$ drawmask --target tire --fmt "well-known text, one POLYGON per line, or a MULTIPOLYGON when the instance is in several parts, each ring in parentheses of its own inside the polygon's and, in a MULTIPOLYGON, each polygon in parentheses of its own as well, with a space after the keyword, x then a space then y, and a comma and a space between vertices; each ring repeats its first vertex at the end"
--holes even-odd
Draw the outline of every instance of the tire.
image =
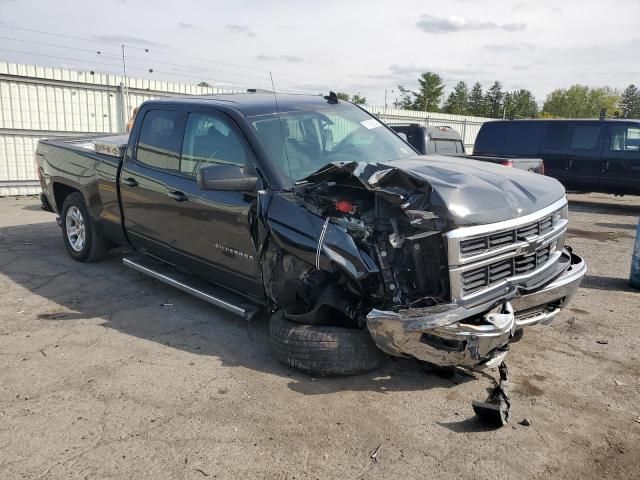
POLYGON ((283 310, 279 310, 270 319, 270 333, 272 346, 276 357, 284 364, 304 371, 308 373, 322 376, 351 375, 360 374, 378 368, 387 356, 377 348, 370 335, 366 330, 344 328, 331 326, 303 325, 284 320, 283 310))
POLYGON ((64 200, 61 212, 61 220, 62 234, 66 249, 71 257, 75 260, 82 262, 93 262, 101 260, 107 253, 107 242, 99 231, 95 223, 89 213, 82 195, 78 191, 68 195, 64 200))

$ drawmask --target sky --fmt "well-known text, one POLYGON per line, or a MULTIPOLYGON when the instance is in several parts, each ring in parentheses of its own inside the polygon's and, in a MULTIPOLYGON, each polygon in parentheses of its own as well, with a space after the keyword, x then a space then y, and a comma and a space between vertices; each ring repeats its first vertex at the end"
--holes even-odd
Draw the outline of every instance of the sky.
POLYGON ((419 74, 430 70, 443 76, 448 93, 457 81, 480 82, 487 89, 496 79, 502 82, 505 90, 529 88, 541 104, 550 91, 577 83, 593 86, 607 85, 621 89, 632 83, 640 85, 640 0, 513 0, 418 0, 341 0, 234 0, 181 1, 147 0, 0 0, 0 61, 63 67, 107 73, 122 73, 121 47, 124 43, 129 76, 192 83, 205 81, 214 86, 271 89, 270 71, 278 92, 326 93, 330 90, 364 94, 371 105, 384 105, 386 91, 389 105, 398 97, 398 85, 416 89, 419 74))

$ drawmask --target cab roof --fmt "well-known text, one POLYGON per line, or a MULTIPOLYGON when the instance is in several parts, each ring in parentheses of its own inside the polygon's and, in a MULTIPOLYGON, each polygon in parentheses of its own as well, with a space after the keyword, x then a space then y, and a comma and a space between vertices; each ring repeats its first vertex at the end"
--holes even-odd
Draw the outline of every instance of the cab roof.
MULTIPOLYGON (((277 108, 274 93, 230 93, 228 94, 175 97, 151 100, 144 103, 165 104, 201 105, 222 106, 235 109, 244 116, 251 116, 272 114, 278 112, 282 113, 313 108, 326 108, 331 105, 322 95, 315 95, 277 94, 277 108)), ((338 103, 351 104, 343 100, 338 103)))

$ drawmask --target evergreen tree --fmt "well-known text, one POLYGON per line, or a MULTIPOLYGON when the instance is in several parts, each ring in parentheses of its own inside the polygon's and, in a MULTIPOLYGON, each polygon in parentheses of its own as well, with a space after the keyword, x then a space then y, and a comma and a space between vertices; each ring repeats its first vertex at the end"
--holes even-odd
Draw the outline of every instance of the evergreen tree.
POLYGON ((470 92, 469 97, 469 113, 473 115, 483 117, 487 115, 486 109, 486 105, 482 88, 481 84, 477 81, 473 86, 470 92))
POLYGON ((466 115, 469 113, 469 90, 465 82, 461 81, 456 84, 456 85, 448 97, 443 109, 444 112, 453 114, 466 115))
POLYGON ((419 86, 418 92, 414 92, 414 109, 429 112, 437 112, 439 109, 444 90, 444 84, 441 77, 437 74, 432 72, 424 72, 418 80, 419 86))
POLYGON ((532 118, 536 116, 538 111, 537 103, 532 93, 529 90, 521 89, 516 91, 508 93, 505 96, 504 104, 506 109, 506 116, 509 118, 532 118))
POLYGON ((626 118, 631 118, 640 119, 640 90, 635 85, 631 84, 623 91, 619 101, 622 116, 626 118))
POLYGON ((501 118, 503 115, 503 109, 504 93, 502 90, 502 85, 499 81, 495 81, 493 85, 490 87, 485 96, 485 101, 486 103, 488 116, 491 118, 501 118))
POLYGON ((414 108, 413 92, 403 86, 399 85, 398 90, 400 93, 400 97, 394 103, 394 108, 413 110, 414 108))

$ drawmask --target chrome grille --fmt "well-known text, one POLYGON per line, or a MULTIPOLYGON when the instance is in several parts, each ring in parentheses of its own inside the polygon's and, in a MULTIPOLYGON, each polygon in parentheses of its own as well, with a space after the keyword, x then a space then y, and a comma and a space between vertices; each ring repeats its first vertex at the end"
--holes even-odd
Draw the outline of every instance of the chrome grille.
POLYGON ((553 229, 553 215, 548 215, 540 220, 515 229, 484 236, 462 240, 460 243, 460 253, 462 257, 469 257, 484 252, 514 244, 518 242, 526 241, 529 238, 545 234, 553 229))
POLYGON ((446 233, 447 256, 452 301, 462 304, 474 304, 496 298, 517 285, 526 283, 533 279, 540 281, 546 276, 552 276, 555 271, 553 267, 562 254, 568 224, 567 215, 568 210, 566 199, 562 199, 537 212, 520 217, 491 224, 475 225, 457 228, 446 233))
POLYGON ((481 290, 512 276, 516 276, 531 272, 544 265, 551 257, 551 243, 540 248, 532 254, 520 255, 504 260, 497 261, 484 266, 471 269, 464 272, 461 276, 461 289, 464 296, 481 290))

